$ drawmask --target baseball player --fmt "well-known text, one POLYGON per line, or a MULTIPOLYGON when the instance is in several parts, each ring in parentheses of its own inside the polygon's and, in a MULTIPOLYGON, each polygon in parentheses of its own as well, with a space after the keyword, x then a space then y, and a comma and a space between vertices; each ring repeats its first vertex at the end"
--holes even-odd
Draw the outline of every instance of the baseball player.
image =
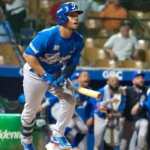
POLYGON ((107 126, 111 127, 115 127, 115 131, 114 144, 115 142, 114 150, 119 150, 120 139, 121 137, 121 132, 123 128, 123 117, 122 119, 123 114, 125 97, 123 91, 119 85, 119 82, 117 77, 115 76, 110 76, 108 80, 107 81, 107 85, 100 89, 98 91, 102 93, 102 95, 101 99, 97 100, 95 101, 97 102, 92 101, 94 105, 95 102, 95 108, 96 108, 94 116, 94 127, 95 145, 94 150, 99 150, 102 148, 104 135, 106 130, 107 126))
POLYGON ((136 148, 135 146, 134 150, 142 150, 144 147, 147 135, 148 130, 147 109, 144 107, 142 107, 142 103, 145 103, 147 99, 148 87, 146 86, 144 86, 144 78, 145 74, 143 72, 137 71, 133 73, 132 80, 133 86, 131 87, 126 87, 125 91, 126 93, 126 98, 124 114, 125 118, 123 133, 123 136, 121 141, 120 148, 122 150, 128 150, 129 148, 129 143, 131 139, 132 135, 134 131, 137 133, 137 137, 136 148))
POLYGON ((59 98, 61 106, 55 129, 54 128, 52 139, 55 143, 59 143, 61 149, 70 149, 71 146, 64 136, 64 132, 66 127, 70 121, 74 112, 75 106, 76 101, 75 96, 73 91, 66 88, 62 88, 61 84, 67 83, 65 84, 72 85, 68 79, 72 74, 76 68, 84 45, 82 36, 75 31, 74 30, 78 28, 78 16, 84 12, 78 9, 75 3, 70 2, 64 4, 59 7, 57 11, 57 15, 58 25, 48 29, 46 29, 38 33, 37 35, 31 42, 23 55, 27 63, 24 66, 24 79, 23 83, 24 91, 26 102, 21 118, 22 127, 21 138, 21 142, 25 150, 35 150, 32 141, 33 140, 32 136, 33 128, 35 121, 35 116, 39 108, 44 95, 47 90, 51 93, 59 98), (61 67, 65 66, 64 70, 61 73, 61 67))
MULTIPOLYGON (((77 148, 79 144, 83 139, 87 133, 88 131, 88 127, 90 127, 93 123, 94 114, 94 110, 90 101, 89 97, 81 94, 77 92, 75 92, 76 100, 77 98, 76 110, 77 114, 75 112, 73 116, 73 117, 70 122, 65 131, 65 135, 67 135, 72 129, 76 129, 78 131, 76 134, 71 146, 73 150, 77 150, 77 148), (77 113, 78 114, 80 115, 78 117, 77 113)), ((74 86, 79 87, 89 88, 88 86, 90 81, 89 74, 86 72, 81 72, 78 78, 78 82, 76 82, 72 85, 74 86)), ((58 101, 56 97, 53 97, 49 99, 49 103, 53 106, 51 110, 52 115, 57 121, 58 117, 58 114, 56 113, 60 108, 60 103, 57 103, 58 101), (56 103, 55 105, 53 104, 56 103)), ((86 140, 83 141, 85 141, 83 145, 82 143, 82 150, 87 150, 87 144, 86 140)), ((46 146, 49 150, 51 148, 51 144, 49 144, 46 146)))

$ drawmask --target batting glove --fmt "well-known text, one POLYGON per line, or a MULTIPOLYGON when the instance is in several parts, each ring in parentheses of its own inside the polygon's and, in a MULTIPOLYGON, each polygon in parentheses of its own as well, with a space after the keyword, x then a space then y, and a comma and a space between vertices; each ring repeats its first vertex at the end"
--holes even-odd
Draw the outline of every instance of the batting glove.
POLYGON ((53 75, 46 72, 41 75, 41 76, 44 82, 45 82, 49 85, 51 85, 54 80, 56 80, 56 79, 53 75))
POLYGON ((56 88, 61 88, 63 87, 59 85, 61 84, 64 84, 65 80, 65 78, 66 77, 62 76, 56 80, 52 83, 52 86, 56 88))

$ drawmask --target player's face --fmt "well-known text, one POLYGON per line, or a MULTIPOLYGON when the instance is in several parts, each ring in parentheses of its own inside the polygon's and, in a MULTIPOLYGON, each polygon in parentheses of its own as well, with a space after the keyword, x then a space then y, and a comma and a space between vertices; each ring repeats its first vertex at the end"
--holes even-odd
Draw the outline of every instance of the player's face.
POLYGON ((85 88, 88 87, 88 86, 90 82, 90 78, 88 73, 86 72, 82 72, 79 77, 78 82, 79 80, 79 84, 83 85, 81 86, 85 88))
POLYGON ((140 75, 136 77, 132 80, 133 84, 140 88, 141 87, 144 85, 144 77, 141 75, 140 75))
POLYGON ((130 29, 129 25, 125 25, 121 27, 120 30, 121 34, 124 36, 128 36, 129 34, 130 29))
POLYGON ((109 86, 111 90, 116 91, 117 91, 119 86, 119 82, 117 78, 118 77, 110 77, 108 81, 107 82, 107 83, 109 86))
POLYGON ((67 14, 68 20, 68 21, 66 25, 68 28, 73 30, 78 29, 79 24, 78 19, 78 14, 79 16, 78 12, 74 12, 67 14))

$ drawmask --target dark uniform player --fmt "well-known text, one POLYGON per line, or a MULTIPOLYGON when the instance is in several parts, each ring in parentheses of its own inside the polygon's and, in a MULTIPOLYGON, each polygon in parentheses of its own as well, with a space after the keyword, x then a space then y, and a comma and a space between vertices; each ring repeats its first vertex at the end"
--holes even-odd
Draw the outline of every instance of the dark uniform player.
POLYGON ((120 150, 128 150, 130 140, 134 131, 136 131, 138 135, 137 144, 135 150, 139 150, 143 149, 145 143, 148 130, 147 110, 147 109, 143 107, 140 107, 137 113, 137 115, 134 110, 134 105, 136 108, 136 104, 145 101, 147 98, 147 93, 148 87, 144 86, 144 73, 140 72, 134 72, 132 82, 134 86, 132 87, 127 87, 125 91, 126 91, 126 101, 124 114, 125 116, 125 121, 124 125, 123 138, 121 142, 120 150))

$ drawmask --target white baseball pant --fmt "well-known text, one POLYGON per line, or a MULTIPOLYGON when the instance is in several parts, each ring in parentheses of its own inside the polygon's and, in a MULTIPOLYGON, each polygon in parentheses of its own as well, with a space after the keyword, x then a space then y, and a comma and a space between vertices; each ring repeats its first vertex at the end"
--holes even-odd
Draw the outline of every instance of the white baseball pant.
POLYGON ((147 120, 143 118, 141 119, 140 119, 137 121, 136 122, 134 121, 130 122, 132 121, 125 120, 123 132, 123 137, 121 141, 120 150, 128 150, 129 148, 129 143, 133 134, 133 133, 135 130, 138 134, 137 145, 135 149, 141 149, 139 150, 143 149, 145 144, 148 130, 148 120, 147 120))
MULTIPOLYGON (((24 77, 23 84, 25 97, 26 101, 24 109, 22 113, 21 119, 25 121, 27 126, 29 124, 35 119, 35 118, 39 108, 41 104, 41 102, 44 96, 46 91, 48 90, 54 95, 58 97, 60 101, 61 107, 59 111, 54 113, 59 113, 55 129, 53 132, 53 134, 55 137, 59 137, 64 136, 64 132, 72 117, 74 112, 76 100, 75 98, 74 91, 68 89, 66 90, 62 88, 59 89, 57 88, 52 87, 46 84, 42 79, 42 78, 37 75, 37 74, 30 71, 31 67, 26 63, 24 67, 24 77)), ((22 139, 25 144, 29 144, 32 143, 32 135, 27 137, 26 136, 22 136, 22 139)), ((71 85, 71 81, 67 80, 67 84, 71 85)))
POLYGON ((103 143, 105 132, 107 127, 114 128, 114 142, 115 146, 119 146, 121 137, 122 136, 123 124, 124 121, 121 117, 119 120, 119 124, 118 124, 116 120, 112 121, 108 121, 110 120, 100 118, 97 114, 94 114, 94 135, 95 143, 94 145, 95 149, 101 149, 103 143), (119 125, 119 127, 117 126, 119 125))

